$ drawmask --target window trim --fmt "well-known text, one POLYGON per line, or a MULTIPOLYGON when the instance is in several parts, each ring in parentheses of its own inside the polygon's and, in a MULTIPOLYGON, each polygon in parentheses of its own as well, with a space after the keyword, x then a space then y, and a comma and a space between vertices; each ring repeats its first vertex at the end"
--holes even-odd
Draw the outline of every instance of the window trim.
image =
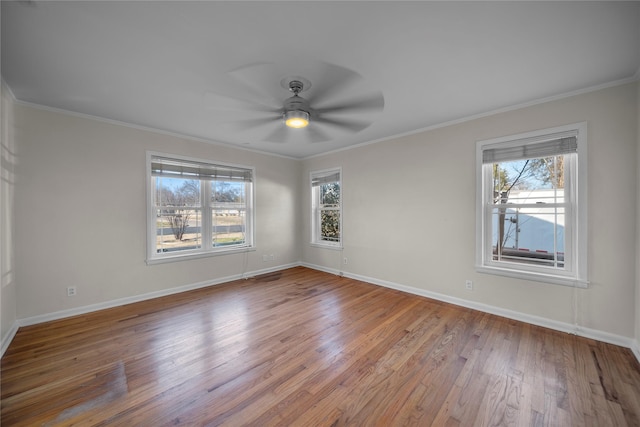
POLYGON ((587 210, 587 122, 578 123, 486 140, 476 141, 476 258, 475 267, 477 272, 561 285, 584 288, 588 287, 587 248, 588 233, 587 210), (487 170, 483 165, 483 151, 489 148, 519 146, 544 141, 556 136, 575 132, 577 140, 577 155, 571 167, 575 168, 575 181, 568 183, 571 187, 572 209, 570 221, 570 235, 572 271, 564 272, 543 268, 526 267, 518 264, 508 265, 494 262, 488 255, 492 250, 490 231, 487 226, 487 210, 485 203, 489 189, 485 182, 491 182, 486 176, 487 170))
MULTIPOLYGON (((146 158, 146 245, 147 249, 146 264, 150 265, 187 260, 254 251, 256 250, 255 239, 255 190, 256 176, 254 167, 205 159, 153 151, 146 151, 146 158), (180 253, 163 254, 158 255, 152 237, 156 236, 156 223, 154 201, 154 190, 152 172, 152 159, 158 157, 173 160, 216 166, 251 170, 251 179, 250 194, 246 196, 247 204, 245 216, 247 221, 246 228, 246 243, 238 246, 221 246, 191 250, 180 253)), ((205 217, 207 207, 202 206, 202 217, 205 217)), ((203 236, 208 227, 203 224, 203 236)))
POLYGON ((311 238, 310 245, 314 247, 337 250, 343 249, 343 192, 342 167, 336 167, 334 168, 330 168, 312 171, 309 174, 309 183, 311 203, 311 220, 310 224, 311 238), (319 234, 317 227, 319 224, 317 218, 316 220, 317 208, 316 202, 314 195, 313 181, 314 177, 331 175, 335 173, 339 174, 340 198, 339 208, 335 209, 339 212, 339 218, 340 238, 339 242, 328 242, 319 240, 319 234))

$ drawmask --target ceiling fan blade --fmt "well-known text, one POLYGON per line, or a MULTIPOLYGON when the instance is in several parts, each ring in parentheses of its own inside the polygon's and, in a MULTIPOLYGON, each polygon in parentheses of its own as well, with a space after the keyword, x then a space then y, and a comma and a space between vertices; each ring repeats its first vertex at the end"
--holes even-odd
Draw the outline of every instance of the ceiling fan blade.
POLYGON ((254 96, 268 99, 275 102, 281 103, 288 96, 288 91, 279 84, 283 77, 282 72, 276 64, 270 63, 255 63, 229 71, 228 75, 238 82, 254 96))
POLYGON ((372 122, 368 121, 349 120, 343 119, 334 119, 323 117, 319 117, 314 123, 324 126, 333 127, 338 129, 342 131, 346 131, 354 133, 358 132, 370 126, 372 122))
POLYGON ((377 92, 377 93, 370 95, 357 98, 347 102, 334 105, 329 105, 320 109, 316 109, 316 112, 321 115, 335 113, 344 113, 371 112, 382 111, 385 105, 384 98, 381 92, 377 92))
POLYGON ((352 86, 356 86, 364 81, 364 78, 356 72, 333 64, 326 63, 322 63, 313 83, 312 88, 306 96, 310 103, 319 109, 324 102, 328 102, 331 98, 345 92, 352 86))
POLYGON ((266 125, 270 125, 274 123, 281 123, 280 118, 276 116, 269 117, 250 119, 243 119, 239 120, 227 121, 220 124, 228 126, 233 129, 239 131, 249 130, 255 128, 262 127, 266 125))

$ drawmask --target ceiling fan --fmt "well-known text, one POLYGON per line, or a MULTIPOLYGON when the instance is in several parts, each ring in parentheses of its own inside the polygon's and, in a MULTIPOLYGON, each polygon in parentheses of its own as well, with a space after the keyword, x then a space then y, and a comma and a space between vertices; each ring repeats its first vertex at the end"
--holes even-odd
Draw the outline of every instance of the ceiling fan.
POLYGON ((278 143, 304 141, 313 143, 332 140, 346 134, 359 132, 372 124, 377 116, 384 108, 384 98, 381 92, 370 87, 360 74, 336 65, 317 62, 306 67, 294 67, 297 74, 287 74, 287 67, 269 63, 262 63, 239 68, 228 73, 236 87, 229 96, 216 92, 205 93, 207 105, 217 111, 227 110, 218 115, 220 124, 233 126, 238 133, 247 132, 264 141, 278 143), (310 78, 302 77, 303 73, 310 78))

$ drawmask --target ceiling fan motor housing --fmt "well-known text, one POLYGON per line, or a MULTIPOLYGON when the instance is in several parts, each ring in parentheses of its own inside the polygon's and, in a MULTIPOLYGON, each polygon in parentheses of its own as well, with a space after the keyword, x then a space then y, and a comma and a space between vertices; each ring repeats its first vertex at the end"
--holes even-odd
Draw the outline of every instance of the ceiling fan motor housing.
POLYGON ((294 111, 301 111, 306 113, 310 116, 312 116, 313 112, 309 105, 309 102, 305 99, 299 96, 299 93, 303 91, 304 87, 304 82, 295 79, 290 81, 288 85, 290 91, 294 93, 294 96, 291 97, 284 101, 283 108, 283 114, 287 115, 287 112, 294 111))
POLYGON ((293 80, 289 82, 289 90, 295 95, 285 100, 283 107, 283 121, 288 127, 295 128, 303 128, 307 126, 311 115, 308 101, 297 94, 302 91, 304 86, 302 82, 298 80, 293 80))
POLYGON ((309 104, 307 100, 297 95, 295 95, 285 100, 284 105, 284 111, 300 110, 305 112, 310 113, 310 109, 309 104))
POLYGON ((307 100, 298 95, 303 89, 304 86, 302 82, 298 80, 293 80, 289 82, 289 90, 295 95, 285 100, 283 107, 283 120, 288 127, 297 128, 302 128, 307 126, 311 117, 312 111, 307 100))

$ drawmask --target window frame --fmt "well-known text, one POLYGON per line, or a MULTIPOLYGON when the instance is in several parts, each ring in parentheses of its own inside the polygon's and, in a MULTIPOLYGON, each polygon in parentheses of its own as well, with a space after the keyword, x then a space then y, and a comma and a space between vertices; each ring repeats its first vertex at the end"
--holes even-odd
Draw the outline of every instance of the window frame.
POLYGON ((238 253, 255 251, 255 185, 256 179, 255 168, 250 166, 235 164, 160 152, 146 151, 146 179, 147 231, 146 240, 147 252, 146 261, 148 265, 238 253), (154 203, 154 178, 152 174, 152 161, 157 158, 161 158, 180 162, 250 171, 252 179, 246 187, 245 226, 245 240, 244 244, 225 246, 216 246, 212 245, 213 237, 211 233, 213 222, 209 215, 216 209, 210 201, 209 194, 215 180, 200 179, 200 196, 201 204, 199 208, 201 212, 201 247, 178 252, 157 252, 157 239, 156 207, 154 203))
POLYGON ((587 219, 587 128, 586 121, 542 130, 478 141, 476 145, 476 271, 484 273, 555 284, 585 288, 588 286, 587 253, 588 226, 587 219), (565 200, 570 206, 565 215, 565 254, 564 269, 544 266, 529 265, 524 263, 500 261, 493 260, 492 230, 492 216, 489 211, 493 206, 492 163, 483 164, 483 152, 488 149, 525 146, 555 139, 565 135, 575 135, 577 142, 576 153, 568 156, 570 162, 564 166, 572 171, 565 178, 565 200))
POLYGON ((311 246, 339 250, 343 248, 343 197, 342 168, 340 167, 311 171, 309 175, 309 180, 311 199, 311 246), (340 198, 338 207, 329 209, 338 211, 339 219, 339 241, 335 242, 325 241, 320 239, 321 235, 320 229, 321 223, 320 215, 321 213, 319 195, 319 191, 315 191, 313 183, 314 179, 332 175, 337 173, 339 177, 338 182, 340 190, 340 198))

